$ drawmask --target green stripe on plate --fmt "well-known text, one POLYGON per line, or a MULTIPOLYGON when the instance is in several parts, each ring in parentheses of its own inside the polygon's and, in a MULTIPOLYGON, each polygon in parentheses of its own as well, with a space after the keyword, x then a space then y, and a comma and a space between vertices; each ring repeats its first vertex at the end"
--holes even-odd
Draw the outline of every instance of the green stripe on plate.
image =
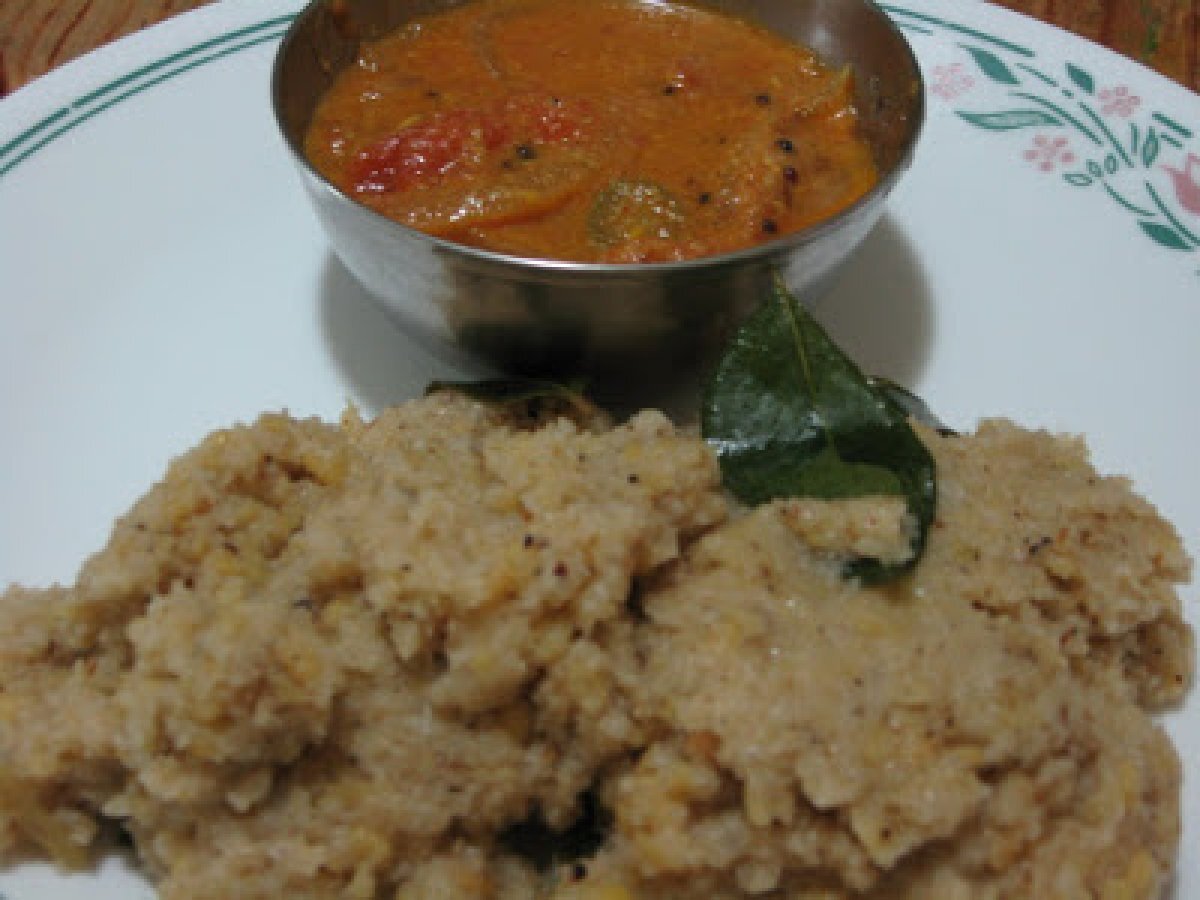
POLYGON ((896 19, 898 24, 907 24, 907 20, 930 24, 946 30, 968 36, 1021 56, 1031 58, 1036 54, 1030 49, 976 29, 952 22, 927 14, 917 12, 908 8, 889 4, 881 4, 881 8, 896 19))
POLYGON ((135 69, 81 96, 67 106, 61 107, 43 118, 0 147, 0 179, 44 147, 81 124, 119 103, 171 78, 242 51, 281 38, 296 15, 288 13, 208 39, 135 69))

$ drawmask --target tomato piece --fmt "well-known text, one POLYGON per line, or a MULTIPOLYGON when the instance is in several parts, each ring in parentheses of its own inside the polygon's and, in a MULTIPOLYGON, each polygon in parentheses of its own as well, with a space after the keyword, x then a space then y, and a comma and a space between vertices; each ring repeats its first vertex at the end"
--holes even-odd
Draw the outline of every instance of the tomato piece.
POLYGON ((467 162, 500 145, 504 138, 481 112, 470 110, 456 110, 437 114, 407 127, 360 151, 350 167, 349 180, 355 193, 376 194, 401 190, 436 175, 444 175, 467 162))
POLYGON ((512 150, 514 144, 527 148, 544 144, 577 142, 586 139, 591 118, 587 105, 539 95, 522 94, 507 98, 483 109, 463 109, 440 112, 404 128, 361 150, 349 166, 348 181, 352 191, 360 195, 375 195, 399 191, 462 171, 475 171, 512 150))

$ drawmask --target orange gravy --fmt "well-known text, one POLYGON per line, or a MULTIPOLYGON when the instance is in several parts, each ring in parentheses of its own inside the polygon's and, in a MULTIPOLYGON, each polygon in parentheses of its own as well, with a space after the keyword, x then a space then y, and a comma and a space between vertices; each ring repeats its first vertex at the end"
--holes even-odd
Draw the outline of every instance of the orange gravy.
POLYGON ((822 66, 812 52, 749 22, 690 5, 632 0, 474 0, 451 10, 422 18, 363 48, 357 63, 341 74, 318 106, 306 140, 306 153, 317 170, 365 205, 414 228, 463 243, 522 256, 597 262, 635 262, 689 259, 739 249, 792 232, 832 215, 868 192, 878 179, 869 148, 857 133, 849 73, 822 66))

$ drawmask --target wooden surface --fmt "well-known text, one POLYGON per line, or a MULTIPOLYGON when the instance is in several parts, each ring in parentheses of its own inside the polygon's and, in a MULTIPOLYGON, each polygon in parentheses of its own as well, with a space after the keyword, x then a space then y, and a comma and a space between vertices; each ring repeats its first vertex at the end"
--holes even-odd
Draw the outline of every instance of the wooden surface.
MULTIPOLYGON (((46 71, 94 47, 159 20, 215 0, 0 0, 0 95, 16 89, 46 71)), ((1085 36, 1145 64, 1200 93, 1200 0, 998 0, 1002 5, 1085 36)))

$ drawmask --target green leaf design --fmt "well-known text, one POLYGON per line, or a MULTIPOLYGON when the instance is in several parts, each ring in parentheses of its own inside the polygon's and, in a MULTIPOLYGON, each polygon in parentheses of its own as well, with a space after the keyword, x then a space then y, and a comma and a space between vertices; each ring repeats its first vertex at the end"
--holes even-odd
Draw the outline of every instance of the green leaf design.
POLYGON ((1093 179, 1086 174, 1079 172, 1074 173, 1069 173, 1064 175, 1064 179, 1070 184, 1076 187, 1085 187, 1089 186, 1093 183, 1093 179))
POLYGON ((1141 151, 1141 158, 1144 166, 1148 168, 1152 166, 1157 159, 1161 149, 1161 143, 1157 131, 1151 127, 1147 133, 1141 151))
MULTIPOLYGON (((705 390, 701 412, 702 434, 718 453, 725 486, 741 501, 752 505, 783 497, 849 498, 883 494, 904 497, 917 523, 913 562, 921 553, 936 507, 935 461, 910 426, 903 403, 868 379, 778 281, 769 297, 736 334, 705 390)), ((857 559, 848 565, 847 573, 875 583, 893 576, 913 565, 888 566, 875 559, 857 559)))
POLYGON ((1010 85, 1019 85, 1021 82, 1001 59, 989 51, 975 47, 965 47, 984 74, 998 83, 1010 85))
POLYGON ((1090 74, 1081 68, 1069 62, 1066 66, 1066 70, 1071 81, 1079 88, 1088 94, 1094 93, 1095 85, 1094 80, 1090 74))
POLYGON ((1096 179, 1100 179, 1103 174, 1100 164, 1099 164, 1093 160, 1089 160, 1086 167, 1089 174, 1096 179))
POLYGON ((1110 153, 1106 155, 1104 162, 1104 171, 1110 175, 1115 174, 1118 170, 1120 165, 1114 153, 1110 153))
POLYGON ((1139 220, 1139 224, 1145 233, 1157 243, 1170 249, 1188 251, 1192 248, 1175 229, 1157 222, 1145 220, 1139 220))
POLYGON ((1047 112, 1035 109, 1016 109, 991 113, 981 113, 958 111, 958 115, 971 124, 984 129, 994 131, 1004 131, 1032 127, 1058 126, 1062 124, 1060 120, 1047 112))

